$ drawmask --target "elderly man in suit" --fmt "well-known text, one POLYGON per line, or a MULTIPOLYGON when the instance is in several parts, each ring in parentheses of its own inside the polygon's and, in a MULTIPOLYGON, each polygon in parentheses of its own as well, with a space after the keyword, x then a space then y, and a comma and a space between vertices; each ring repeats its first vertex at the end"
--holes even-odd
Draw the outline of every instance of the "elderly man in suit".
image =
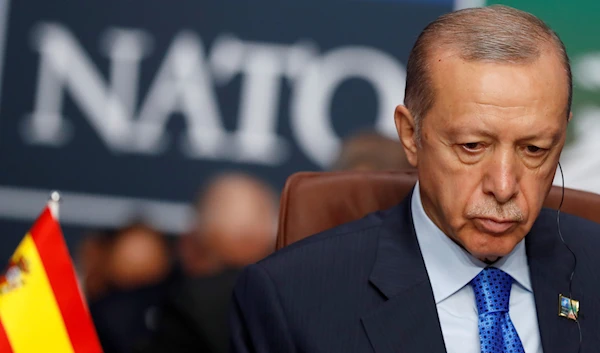
POLYGON ((300 241, 245 269, 238 281, 234 294, 230 320, 232 352, 330 353, 334 352, 423 353, 525 352, 529 353, 600 352, 600 225, 563 213, 558 223, 556 211, 542 209, 543 202, 551 187, 571 116, 572 83, 569 60, 563 43, 547 25, 533 15, 503 5, 458 11, 442 16, 427 26, 417 40, 408 60, 405 102, 394 111, 398 135, 410 163, 418 169, 418 182, 411 194, 397 206, 300 241), (577 304, 582 308, 564 316, 558 314, 577 304))

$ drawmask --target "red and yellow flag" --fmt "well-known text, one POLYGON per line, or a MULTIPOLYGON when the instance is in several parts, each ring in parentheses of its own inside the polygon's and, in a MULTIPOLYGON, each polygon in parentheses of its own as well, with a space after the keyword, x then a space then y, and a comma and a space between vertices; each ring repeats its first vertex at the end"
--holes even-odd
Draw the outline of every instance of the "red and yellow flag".
POLYGON ((79 289, 73 265, 58 222, 47 207, 21 242, 10 260, 5 272, 0 278, 0 352, 13 353, 98 353, 102 352, 89 312, 79 289))

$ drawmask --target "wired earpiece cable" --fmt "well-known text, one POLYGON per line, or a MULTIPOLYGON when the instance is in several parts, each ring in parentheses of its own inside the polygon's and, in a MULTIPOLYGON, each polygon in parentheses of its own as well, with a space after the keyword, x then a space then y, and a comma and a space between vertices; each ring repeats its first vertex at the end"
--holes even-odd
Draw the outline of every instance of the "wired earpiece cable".
MULTIPOLYGON (((563 236, 561 232, 560 223, 560 215, 562 206, 564 201, 565 191, 564 180, 564 176, 561 164, 559 161, 558 165, 561 176, 562 187, 561 190, 561 197, 559 206, 557 212, 557 228, 559 236, 561 241, 565 246, 571 254, 573 258, 573 268, 569 280, 569 297, 571 309, 573 306, 572 291, 572 287, 573 279, 575 271, 577 264, 577 260, 576 255, 565 241, 563 236)), ((577 313, 575 316, 575 321, 578 327, 579 335, 579 343, 577 352, 579 353, 581 351, 582 339, 582 335, 581 328, 577 313)))

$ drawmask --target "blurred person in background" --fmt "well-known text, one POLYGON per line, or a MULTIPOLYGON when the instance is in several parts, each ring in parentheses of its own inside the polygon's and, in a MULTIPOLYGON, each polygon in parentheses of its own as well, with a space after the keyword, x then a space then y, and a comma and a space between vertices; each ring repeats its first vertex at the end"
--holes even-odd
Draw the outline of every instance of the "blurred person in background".
POLYGON ((104 244, 101 262, 107 287, 104 295, 90 300, 90 311, 105 353, 129 353, 140 347, 145 346, 152 332, 156 326, 156 317, 158 308, 165 296, 169 274, 171 270, 171 253, 166 239, 164 235, 142 222, 135 222, 121 229, 117 230, 109 241, 104 244))
POLYGON ((108 258, 108 270, 111 276, 111 281, 113 285, 120 289, 128 290, 146 286, 161 282, 165 279, 170 271, 171 259, 170 253, 165 236, 148 225, 141 223, 135 223, 120 230, 118 235, 115 240, 108 258))
POLYGON ((106 230, 98 230, 100 231, 86 232, 77 247, 75 259, 77 266, 77 272, 79 277, 83 292, 88 302, 97 300, 107 293, 109 286, 109 279, 108 272, 105 265, 110 247, 111 239, 113 232, 106 230))
POLYGON ((181 237, 178 247, 181 277, 171 288, 166 302, 162 308, 158 331, 150 345, 142 352, 208 352, 213 353, 228 352, 228 340, 227 317, 232 290, 240 269, 246 265, 256 262, 272 252, 275 245, 276 225, 278 205, 276 195, 270 187, 261 181, 248 175, 232 173, 219 176, 210 182, 198 198, 195 225, 192 231, 181 237))
POLYGON ((368 130, 364 130, 350 136, 343 141, 342 146, 336 159, 330 168, 334 170, 361 171, 372 171, 395 170, 413 168, 408 161, 399 141, 387 137, 375 131, 368 130))

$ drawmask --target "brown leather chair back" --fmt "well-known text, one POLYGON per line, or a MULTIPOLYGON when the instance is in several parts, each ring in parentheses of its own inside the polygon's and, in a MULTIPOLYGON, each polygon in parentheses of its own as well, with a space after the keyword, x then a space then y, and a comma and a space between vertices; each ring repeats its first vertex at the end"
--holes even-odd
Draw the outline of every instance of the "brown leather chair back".
MULTIPOLYGON (((291 175, 286 182, 281 198, 277 244, 278 249, 311 235, 347 222, 359 219, 371 212, 389 208, 399 203, 411 190, 418 178, 415 170, 375 172, 302 172, 291 175)), ((573 214, 600 223, 600 195, 566 188, 562 212, 573 214)), ((543 206, 558 209, 561 193, 560 187, 553 186, 543 206)))

